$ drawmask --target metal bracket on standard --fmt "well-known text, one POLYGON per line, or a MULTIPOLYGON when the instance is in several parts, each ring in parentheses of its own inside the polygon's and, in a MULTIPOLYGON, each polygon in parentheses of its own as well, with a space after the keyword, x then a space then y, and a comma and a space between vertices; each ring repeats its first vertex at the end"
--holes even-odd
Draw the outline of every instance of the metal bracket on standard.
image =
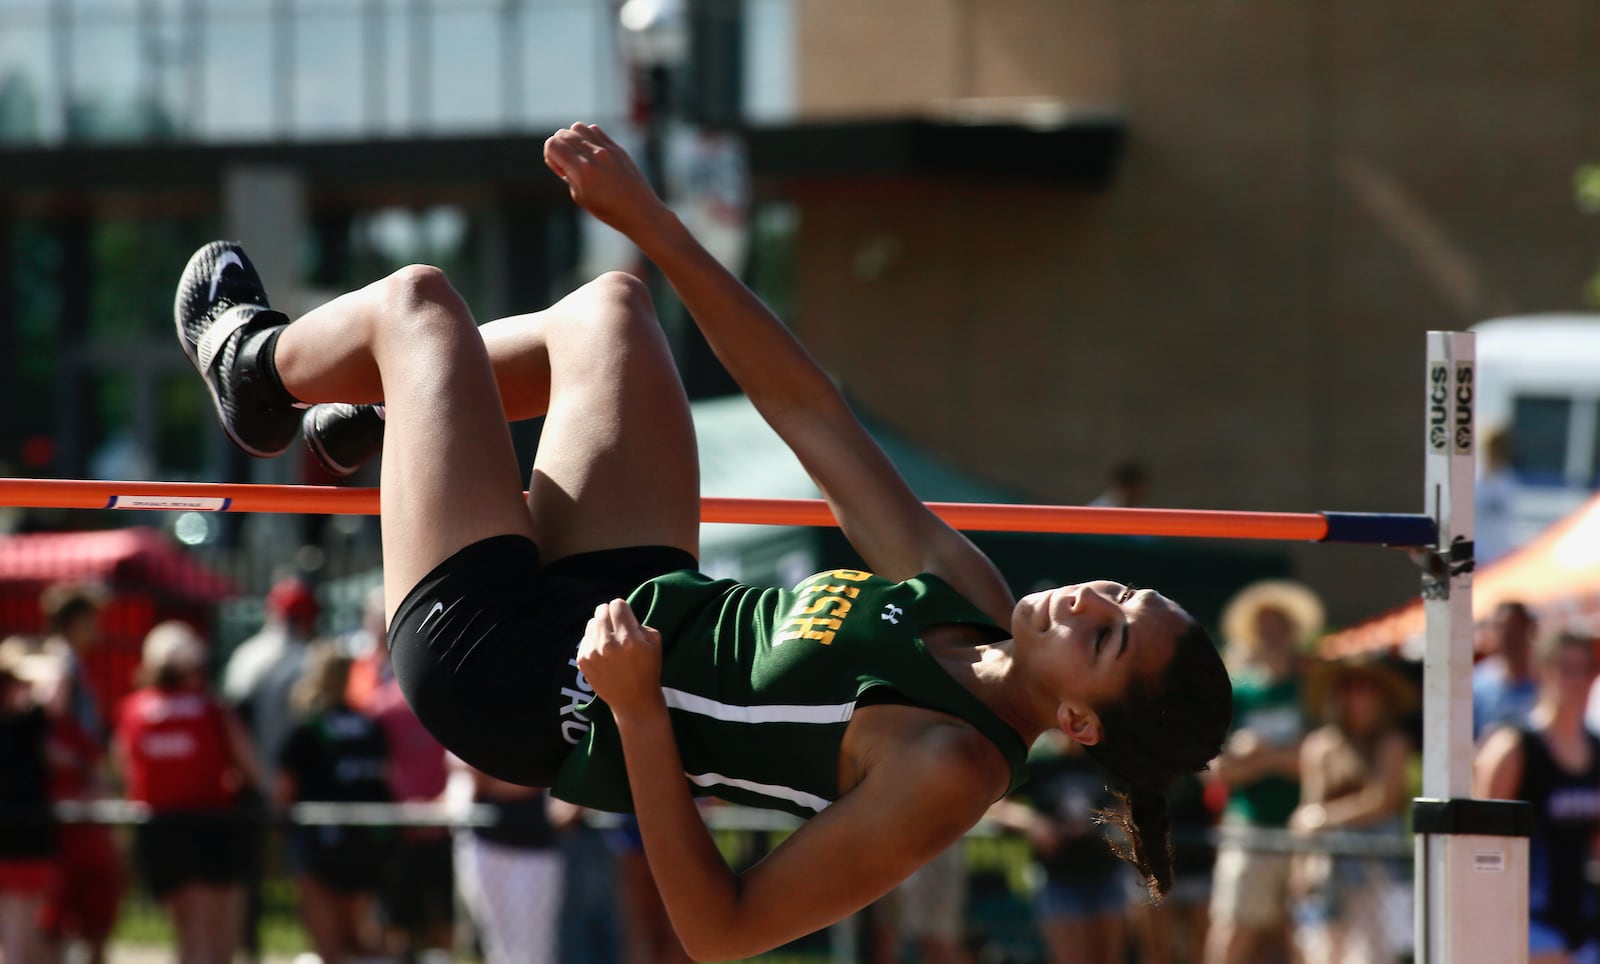
POLYGON ((1429 548, 1408 548, 1408 555, 1421 572, 1422 580, 1421 594, 1424 599, 1449 599, 1451 579, 1471 574, 1475 572, 1474 542, 1458 536, 1453 542, 1448 552, 1429 548))

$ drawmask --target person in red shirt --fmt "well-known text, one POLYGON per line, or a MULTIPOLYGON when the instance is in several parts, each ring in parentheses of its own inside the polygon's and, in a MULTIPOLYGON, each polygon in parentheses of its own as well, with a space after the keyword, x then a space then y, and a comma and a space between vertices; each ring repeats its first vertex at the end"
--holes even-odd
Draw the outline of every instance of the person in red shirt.
POLYGON ((243 884, 249 864, 249 832, 237 805, 242 789, 262 787, 261 772, 242 724, 208 691, 205 674, 205 644, 189 625, 176 621, 159 624, 145 638, 141 671, 143 686, 127 696, 118 708, 114 748, 125 779, 127 799, 148 805, 150 818, 135 830, 134 861, 147 886, 167 910, 176 931, 180 961, 231 961, 242 937, 243 884))

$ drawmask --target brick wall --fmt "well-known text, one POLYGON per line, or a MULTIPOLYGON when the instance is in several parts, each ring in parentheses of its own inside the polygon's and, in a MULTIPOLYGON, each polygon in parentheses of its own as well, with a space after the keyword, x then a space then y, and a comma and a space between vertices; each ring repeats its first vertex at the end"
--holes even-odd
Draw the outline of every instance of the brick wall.
POLYGON ((1101 105, 1117 100, 1116 1, 1110 0, 801 0, 799 21, 800 113, 813 117, 925 111, 965 99, 1049 97, 1084 105, 1101 105))

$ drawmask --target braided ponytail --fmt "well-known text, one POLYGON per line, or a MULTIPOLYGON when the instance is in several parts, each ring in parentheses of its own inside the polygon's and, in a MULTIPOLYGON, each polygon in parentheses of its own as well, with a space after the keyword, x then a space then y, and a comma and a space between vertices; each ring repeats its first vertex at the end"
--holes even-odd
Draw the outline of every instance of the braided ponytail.
POLYGON ((1148 790, 1115 794, 1122 807, 1118 809, 1100 810, 1097 815, 1097 822, 1111 825, 1122 832, 1125 843, 1112 842, 1112 849, 1120 857, 1134 866, 1154 901, 1168 892, 1173 884, 1173 853, 1170 838, 1170 816, 1164 790, 1148 790))
POLYGON ((1117 704, 1099 708, 1102 727, 1101 741, 1085 750, 1123 789, 1114 790, 1121 806, 1099 813, 1099 821, 1121 830, 1126 842, 1112 848, 1138 870, 1154 900, 1165 894, 1173 884, 1173 864, 1166 790, 1180 776, 1202 770, 1219 754, 1232 720, 1232 687, 1216 647, 1204 629, 1195 624, 1176 641, 1174 653, 1159 678, 1135 687, 1117 704))

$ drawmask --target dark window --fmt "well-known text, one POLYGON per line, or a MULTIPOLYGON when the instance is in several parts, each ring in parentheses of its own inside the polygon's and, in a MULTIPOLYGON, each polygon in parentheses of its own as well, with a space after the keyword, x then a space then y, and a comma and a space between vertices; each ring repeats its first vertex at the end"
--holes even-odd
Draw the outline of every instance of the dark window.
MULTIPOLYGON (((1594 421, 1594 435, 1591 447, 1590 463, 1585 481, 1588 487, 1593 488, 1600 487, 1600 411, 1596 411, 1594 421)), ((1600 408, 1600 402, 1587 402, 1587 404, 1600 408)))
POLYGON ((1565 474, 1569 426, 1571 418, 1571 401, 1564 397, 1540 396, 1518 396, 1514 401, 1513 418, 1515 445, 1514 465, 1523 482, 1536 485, 1561 485, 1566 483, 1565 474))
POLYGON ((690 0, 691 54, 685 69, 686 102, 683 110, 687 118, 703 126, 716 127, 736 127, 742 119, 743 60, 742 56, 743 4, 738 0, 690 0))

